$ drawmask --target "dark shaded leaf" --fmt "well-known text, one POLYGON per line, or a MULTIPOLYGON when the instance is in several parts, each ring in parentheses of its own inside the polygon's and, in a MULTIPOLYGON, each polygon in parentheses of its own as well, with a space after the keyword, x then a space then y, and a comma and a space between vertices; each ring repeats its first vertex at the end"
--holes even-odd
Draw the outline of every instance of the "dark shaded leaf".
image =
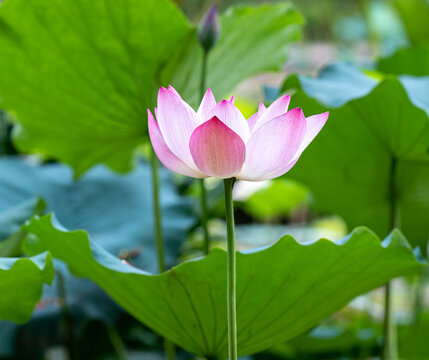
MULTIPOLYGON (((134 171, 124 176, 117 175, 103 166, 95 167, 75 183, 72 170, 66 166, 57 164, 42 166, 34 166, 19 158, 8 157, 0 159, 0 212, 5 212, 11 209, 15 220, 3 228, 15 230, 32 215, 32 206, 37 196, 42 196, 47 202, 49 211, 54 211, 63 225, 73 229, 83 228, 91 234, 94 240, 116 256, 120 255, 132 263, 151 271, 157 270, 153 230, 151 174, 148 164, 140 163, 134 171)), ((114 322, 123 311, 97 286, 89 280, 76 278, 70 274, 63 263, 55 262, 55 269, 63 274, 65 285, 65 294, 71 316, 77 329, 90 320, 96 319, 108 323, 114 322)), ((58 279, 56 278, 53 286, 45 289, 41 304, 28 324, 15 333, 19 338, 11 338, 13 346, 18 346, 21 353, 28 349, 33 354, 41 347, 61 344, 62 338, 61 311, 58 288, 58 279), (37 333, 38 337, 31 335, 37 333)), ((178 250, 194 220, 191 215, 191 201, 177 195, 170 174, 166 171, 161 171, 161 201, 167 260, 170 265, 177 258, 178 250)), ((7 325, 2 321, 0 329, 1 334, 7 325)))
MULTIPOLYGON (((261 250, 237 254, 238 342, 239 354, 252 354, 294 337, 308 329, 343 306, 354 297, 384 283, 393 277, 417 273, 424 267, 414 256, 407 242, 399 232, 395 230, 382 245, 380 239, 366 228, 356 229, 348 238, 335 243, 325 239, 303 245, 290 236, 285 236, 272 246, 261 250)), ((63 260, 76 275, 88 277, 105 289, 116 301, 137 318, 158 333, 191 352, 201 356, 216 356, 223 359, 227 356, 226 299, 226 252, 216 248, 205 258, 184 263, 160 275, 153 275, 122 262, 88 239, 88 235, 83 231, 68 232, 55 226, 51 215, 32 221, 26 228, 33 236, 27 243, 28 251, 35 253, 48 248, 56 258, 63 260)))

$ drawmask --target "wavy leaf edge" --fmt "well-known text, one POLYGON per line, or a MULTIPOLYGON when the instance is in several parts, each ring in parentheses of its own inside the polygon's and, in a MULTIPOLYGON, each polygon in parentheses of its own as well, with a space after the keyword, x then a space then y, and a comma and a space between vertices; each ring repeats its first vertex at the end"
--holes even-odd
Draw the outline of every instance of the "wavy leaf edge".
POLYGON ((52 285, 53 279, 54 267, 52 254, 48 251, 30 257, 12 258, 0 258, 0 273, 3 271, 14 271, 16 267, 23 263, 28 263, 35 266, 40 273, 45 273, 48 280, 47 284, 52 285), (51 278, 50 273, 53 273, 51 278))
MULTIPOLYGON (((122 260, 110 253, 99 245, 91 240, 89 234, 84 230, 68 230, 60 224, 53 213, 51 213, 40 217, 36 215, 22 227, 31 235, 31 228, 39 223, 45 226, 50 226, 58 232, 69 234, 79 234, 81 242, 85 250, 97 264, 109 270, 124 273, 135 273, 141 275, 153 277, 163 276, 179 270, 183 267, 195 262, 203 262, 210 258, 221 255, 226 257, 226 251, 220 248, 213 248, 207 256, 199 257, 181 262, 165 272, 158 274, 154 274, 134 266, 122 260), (98 261, 96 254, 98 251, 109 257, 113 261, 109 267, 98 261)), ((398 248, 407 253, 411 260, 415 260, 423 266, 428 264, 423 257, 419 256, 420 251, 417 246, 414 250, 399 229, 394 229, 383 241, 371 230, 364 226, 356 227, 347 237, 334 241, 324 238, 306 242, 299 242, 291 235, 284 235, 272 244, 247 250, 237 250, 237 257, 244 257, 277 251, 277 248, 288 242, 294 242, 293 246, 308 247, 317 244, 321 246, 341 247, 353 245, 358 239, 360 235, 365 234, 371 235, 371 247, 387 250, 398 248)), ((30 255, 37 255, 32 253, 30 249, 30 255)), ((51 256, 49 252, 47 256, 51 256)))

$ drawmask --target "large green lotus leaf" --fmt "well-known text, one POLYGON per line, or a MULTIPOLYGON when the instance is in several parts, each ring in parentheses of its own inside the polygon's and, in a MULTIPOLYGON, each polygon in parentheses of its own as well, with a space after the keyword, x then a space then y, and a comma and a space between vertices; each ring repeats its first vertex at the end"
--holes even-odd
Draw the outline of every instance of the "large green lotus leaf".
POLYGON ((380 59, 377 64, 377 69, 385 73, 399 75, 404 74, 418 76, 429 76, 429 44, 418 46, 409 48, 401 49, 396 52, 392 55, 388 57, 380 59))
MULTIPOLYGON (((240 355, 256 353, 295 336, 310 328, 358 295, 377 287, 394 277, 419 272, 423 265, 417 260, 403 236, 397 230, 382 244, 377 236, 365 228, 358 228, 347 238, 336 243, 323 239, 313 243, 301 244, 290 236, 286 236, 270 247, 245 253, 237 253, 238 341, 240 355)), ((202 356, 226 357, 227 351, 226 306, 226 252, 215 248, 207 257, 183 263, 160 275, 153 275, 120 261, 89 240, 88 235, 83 231, 68 232, 55 226, 55 219, 50 215, 34 220, 24 228, 32 234, 27 243, 27 249, 31 254, 49 249, 56 258, 63 260, 76 275, 90 278, 101 286, 125 309, 154 330, 190 352, 202 356)))
MULTIPOLYGON (((325 127, 301 157, 297 164, 287 175, 307 185, 315 196, 315 209, 340 214, 352 228, 361 224, 370 227, 381 237, 386 236, 391 230, 391 175, 393 159, 396 159, 396 169, 393 181, 396 194, 400 228, 412 244, 421 246, 425 254, 429 235, 429 117, 429 100, 423 95, 429 91, 429 80, 405 77, 399 79, 388 77, 365 91, 367 94, 359 98, 345 99, 344 91, 348 88, 356 86, 357 81, 339 83, 337 89, 331 86, 329 95, 325 86, 326 78, 319 83, 319 79, 305 79, 312 84, 308 86, 297 77, 295 84, 299 90, 292 98, 292 106, 301 106, 307 115, 330 110, 330 116, 325 127)), ((335 84, 335 75, 329 80, 335 84)))
MULTIPOLYGON (((20 124, 15 130, 16 143, 22 151, 44 153, 71 165, 78 176, 97 163, 104 163, 119 172, 129 171, 133 165, 133 151, 147 139, 146 109, 154 107, 158 88, 171 82, 174 76, 178 89, 188 97, 194 99, 199 96, 200 65, 197 61, 201 51, 196 42, 196 32, 173 2, 168 0, 10 0, 0 5, 0 82, 1 106, 15 114, 20 124)), ((271 7, 245 8, 229 12, 222 17, 223 32, 217 48, 211 56, 209 70, 209 85, 214 86, 218 97, 231 90, 237 83, 253 73, 280 67, 285 59, 285 48, 291 40, 296 39, 302 19, 287 3, 271 7)))
POLYGON ((29 320, 36 305, 42 295, 43 285, 52 283, 54 275, 54 269, 51 255, 47 252, 30 258, 0 258, 0 320, 9 320, 19 323, 23 323, 29 320))
POLYGON ((145 122, 146 107, 152 107, 154 96, 153 89, 159 85, 163 77, 168 75, 164 70, 169 63, 176 61, 192 31, 185 17, 173 3, 167 0, 107 0, 12 0, 3 3, 0 8, 0 89, 3 107, 16 113, 21 125, 16 133, 18 146, 25 151, 40 151, 56 157, 73 166, 78 174, 101 161, 119 171, 129 171, 132 164, 132 152, 144 138, 147 126, 145 122))
MULTIPOLYGON (((223 97, 233 90, 240 82, 249 77, 262 72, 280 70, 287 59, 287 44, 300 38, 303 18, 289 3, 274 4, 255 7, 238 6, 229 8, 221 17, 221 35, 218 42, 208 56, 208 69, 206 85, 212 89, 217 98, 223 97)), ((181 91, 185 99, 196 105, 200 98, 200 72, 203 55, 195 37, 189 53, 178 69, 173 79, 174 86, 181 91)))
POLYGON ((429 43, 429 22, 427 21, 429 17, 429 0, 393 0, 393 4, 401 17, 406 29, 410 42, 414 45, 429 43))

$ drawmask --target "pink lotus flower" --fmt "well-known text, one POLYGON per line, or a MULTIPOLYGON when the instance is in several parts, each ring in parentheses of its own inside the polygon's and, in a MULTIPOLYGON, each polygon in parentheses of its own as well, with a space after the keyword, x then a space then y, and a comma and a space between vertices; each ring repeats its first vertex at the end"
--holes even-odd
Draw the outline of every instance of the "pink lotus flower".
POLYGON ((154 108, 157 121, 148 109, 149 133, 153 147, 160 161, 173 172, 196 178, 212 177, 223 178, 235 178, 252 181, 271 179, 282 175, 292 168, 302 153, 323 127, 328 117, 328 112, 306 118, 299 107, 288 111, 290 95, 282 96, 267 108, 261 102, 258 112, 246 120, 234 103, 234 98, 217 103, 210 89, 206 92, 197 113, 184 101, 173 87, 167 88, 160 88, 158 96, 158 108, 154 108))

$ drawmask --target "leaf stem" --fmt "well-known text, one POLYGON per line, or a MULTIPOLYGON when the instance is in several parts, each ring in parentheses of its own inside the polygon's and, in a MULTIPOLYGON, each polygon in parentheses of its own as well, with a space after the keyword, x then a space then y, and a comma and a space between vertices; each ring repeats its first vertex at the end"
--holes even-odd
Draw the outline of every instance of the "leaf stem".
MULTIPOLYGON (((157 253, 158 261, 158 269, 160 273, 164 272, 166 268, 165 263, 164 246, 162 229, 161 218, 161 210, 159 198, 159 184, 158 163, 157 156, 152 148, 151 156, 152 178, 152 182, 153 208, 154 220, 155 236, 157 253)), ((175 360, 175 349, 173 344, 166 339, 164 339, 164 346, 167 357, 168 360, 175 360)))
MULTIPOLYGON (((393 317, 392 298, 392 289, 391 284, 389 281, 385 287, 385 309, 383 329, 383 339, 382 360, 399 360, 396 333, 396 329, 393 317)), ((397 193, 395 185, 395 179, 397 163, 397 159, 394 157, 392 158, 389 181, 390 213, 390 230, 399 227, 399 222, 397 210, 397 193)))
POLYGON ((125 347, 120 335, 116 329, 113 325, 106 325, 107 329, 108 335, 111 341, 111 343, 118 359, 119 360, 128 360, 125 347))
POLYGON ((168 360, 174 360, 176 357, 175 347, 173 343, 165 339, 164 342, 164 347, 167 357, 168 360))
MULTIPOLYGON (((207 254, 209 253, 210 245, 210 240, 208 228, 208 218, 207 197, 207 193, 204 182, 204 179, 200 179, 200 193, 201 215, 201 225, 203 230, 204 242, 204 253, 207 254)), ((202 70, 201 74, 200 89, 200 97, 202 101, 205 93, 205 85, 207 73, 207 67, 208 51, 203 49, 202 70)))
POLYGON ((200 81, 200 96, 201 100, 202 100, 205 94, 206 89, 205 88, 206 79, 207 73, 207 64, 208 56, 209 52, 203 49, 202 68, 201 76, 200 81))
POLYGON ((70 310, 67 299, 66 283, 62 272, 58 270, 56 272, 57 285, 58 297, 61 301, 61 325, 63 330, 64 342, 67 352, 67 356, 68 360, 73 360, 78 358, 75 347, 74 331, 73 322, 70 312, 70 310))
POLYGON ((237 334, 236 311, 236 265, 235 242, 235 234, 234 215, 232 195, 232 190, 235 179, 234 178, 224 179, 225 197, 225 203, 227 227, 227 297, 228 319, 228 336, 229 360, 237 360, 237 334))
POLYGON ((414 325, 417 326, 419 325, 420 317, 423 307, 423 300, 424 278, 425 274, 419 275, 416 281, 414 290, 415 294, 414 305, 414 325))

